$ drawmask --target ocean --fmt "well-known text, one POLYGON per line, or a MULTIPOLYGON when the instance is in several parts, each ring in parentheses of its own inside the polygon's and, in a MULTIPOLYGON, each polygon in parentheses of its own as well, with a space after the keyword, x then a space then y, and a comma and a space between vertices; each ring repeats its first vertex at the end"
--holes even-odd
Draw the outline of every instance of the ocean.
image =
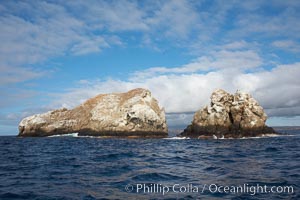
POLYGON ((0 137, 0 200, 34 199, 46 200, 91 199, 300 199, 300 130, 287 130, 284 136, 261 138, 211 140, 183 139, 172 137, 165 139, 132 139, 116 138, 64 137, 24 138, 9 136, 0 137))

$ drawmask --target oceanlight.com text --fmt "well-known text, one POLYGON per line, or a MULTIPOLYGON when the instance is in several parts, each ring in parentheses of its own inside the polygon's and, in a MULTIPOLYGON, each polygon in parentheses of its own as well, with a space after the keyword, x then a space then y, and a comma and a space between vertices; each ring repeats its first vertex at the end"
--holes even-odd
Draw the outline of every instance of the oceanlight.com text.
POLYGON ((208 184, 201 185, 189 184, 175 184, 171 185, 163 184, 157 184, 153 183, 149 184, 141 183, 135 184, 129 184, 125 186, 125 190, 128 192, 140 194, 158 194, 165 195, 171 193, 184 193, 182 194, 191 193, 210 193, 215 194, 219 193, 224 194, 247 194, 252 195, 268 193, 276 193, 280 194, 284 193, 289 194, 294 194, 294 187, 285 185, 286 186, 259 185, 261 184, 251 185, 247 184, 237 185, 230 185, 208 184))

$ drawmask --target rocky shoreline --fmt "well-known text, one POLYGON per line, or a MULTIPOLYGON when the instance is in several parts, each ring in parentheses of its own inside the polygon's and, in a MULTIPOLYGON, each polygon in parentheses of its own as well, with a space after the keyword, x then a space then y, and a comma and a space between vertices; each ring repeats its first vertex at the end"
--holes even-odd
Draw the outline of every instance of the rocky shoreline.
POLYGON ((129 136, 152 137, 167 137, 168 133, 168 128, 166 122, 164 109, 159 107, 157 100, 153 98, 149 90, 138 88, 125 93, 102 94, 88 100, 74 109, 69 110, 64 108, 48 112, 27 117, 22 120, 19 125, 19 136, 25 136, 36 137, 49 136, 59 134, 67 134, 77 132, 81 135, 100 136, 129 136))
POLYGON ((197 138, 231 138, 254 137, 261 136, 265 134, 269 134, 276 133, 274 129, 265 124, 267 117, 263 109, 253 97, 249 94, 239 91, 234 94, 230 94, 221 89, 218 89, 213 92, 211 96, 211 101, 210 105, 206 106, 195 113, 193 119, 192 124, 188 125, 187 128, 178 136, 197 138))
MULTIPOLYGON (((144 137, 159 138, 168 137, 168 127, 166 121, 164 109, 159 107, 158 101, 152 97, 151 92, 145 89, 138 88, 124 93, 101 94, 70 110, 65 108, 51 111, 27 117, 22 120, 19 125, 19 136, 24 137, 41 137, 62 134, 78 133, 78 136, 96 136, 119 137, 144 137)), ((178 136, 180 137, 201 138, 212 138, 216 139, 221 138, 232 138, 255 137, 276 133, 273 128, 269 127, 265 124, 267 117, 263 109, 253 97, 249 94, 239 91, 234 94, 230 94, 220 88, 212 93, 210 104, 195 112, 192 123, 185 128, 178 136)))

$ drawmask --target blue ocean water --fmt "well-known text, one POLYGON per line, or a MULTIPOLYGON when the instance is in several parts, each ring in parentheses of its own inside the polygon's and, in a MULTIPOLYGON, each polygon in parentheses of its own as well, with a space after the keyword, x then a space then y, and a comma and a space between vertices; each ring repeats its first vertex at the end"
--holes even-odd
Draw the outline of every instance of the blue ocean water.
POLYGON ((300 131, 287 131, 292 136, 244 139, 208 140, 186 139, 130 139, 63 137, 31 138, 0 137, 0 199, 39 199, 43 200, 52 199, 199 199, 300 199, 300 131), (270 188, 274 186, 279 190, 275 192, 254 191, 253 188, 259 186, 270 188), (282 191, 285 186, 293 186, 293 192, 282 191), (244 191, 234 192, 231 190, 239 186, 244 187, 244 191), (225 193, 224 189, 227 185, 231 191, 225 193))

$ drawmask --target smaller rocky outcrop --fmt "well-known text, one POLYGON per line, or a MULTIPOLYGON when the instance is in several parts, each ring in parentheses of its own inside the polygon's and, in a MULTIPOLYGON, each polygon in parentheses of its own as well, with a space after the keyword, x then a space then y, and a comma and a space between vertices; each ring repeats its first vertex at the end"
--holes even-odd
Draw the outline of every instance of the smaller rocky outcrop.
POLYGON ((192 124, 187 127, 179 136, 185 136, 203 138, 229 138, 252 137, 270 133, 274 133, 276 132, 265 124, 267 117, 263 109, 253 97, 249 94, 239 91, 232 95, 221 89, 218 89, 212 93, 210 105, 203 108, 195 113, 193 119, 192 124))
POLYGON ((165 116, 165 111, 159 107, 157 100, 152 97, 150 91, 148 90, 138 88, 125 93, 102 94, 88 100, 74 109, 69 110, 65 108, 52 111, 27 117, 22 120, 19 125, 19 136, 47 136, 59 134, 77 133, 80 135, 107 136, 118 136, 159 137, 165 137, 168 135, 168 131, 165 116))

